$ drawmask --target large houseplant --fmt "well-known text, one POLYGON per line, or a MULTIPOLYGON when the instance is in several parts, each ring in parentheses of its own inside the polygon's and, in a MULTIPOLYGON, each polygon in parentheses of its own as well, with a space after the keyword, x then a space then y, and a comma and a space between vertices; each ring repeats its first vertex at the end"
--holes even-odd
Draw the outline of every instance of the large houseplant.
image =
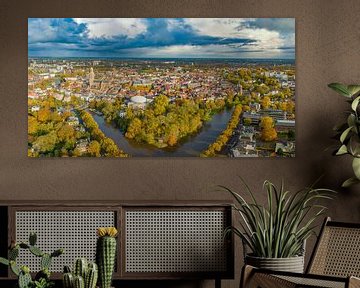
POLYGON ((339 134, 340 145, 334 153, 336 155, 345 155, 347 154, 353 156, 352 165, 354 176, 346 180, 342 185, 343 187, 347 187, 354 184, 360 183, 360 106, 360 85, 346 85, 338 83, 332 83, 327 86, 346 98, 351 107, 347 113, 347 121, 344 123, 335 127, 334 130, 338 132, 339 134))
POLYGON ((229 227, 226 232, 232 232, 241 238, 245 247, 249 247, 250 253, 245 255, 245 263, 256 267, 274 270, 297 272, 303 272, 304 264, 304 246, 305 242, 314 231, 316 219, 324 213, 326 207, 318 204, 318 200, 325 199, 331 199, 331 196, 334 191, 326 189, 305 188, 295 193, 289 191, 285 191, 283 183, 279 189, 269 181, 265 181, 264 185, 267 195, 267 202, 265 206, 259 203, 250 189, 243 180, 247 193, 252 201, 246 201, 244 197, 230 189, 221 185, 221 187, 230 193, 235 199, 234 209, 238 212, 240 216, 239 227, 229 227))

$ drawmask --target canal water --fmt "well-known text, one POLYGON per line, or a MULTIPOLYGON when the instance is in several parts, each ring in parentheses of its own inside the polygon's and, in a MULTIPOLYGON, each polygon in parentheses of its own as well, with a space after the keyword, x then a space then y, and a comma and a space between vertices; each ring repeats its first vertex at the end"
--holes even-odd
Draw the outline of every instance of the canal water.
POLYGON ((94 119, 98 124, 100 128, 106 136, 113 139, 120 149, 132 156, 138 156, 142 157, 151 156, 156 156, 171 157, 175 156, 180 157, 195 156, 199 156, 200 153, 207 148, 209 144, 213 143, 216 139, 226 127, 231 116, 233 110, 224 110, 212 116, 212 119, 205 123, 198 133, 187 137, 181 141, 178 145, 173 147, 159 148, 146 144, 136 142, 125 137, 119 129, 114 124, 106 122, 103 117, 89 111, 92 115, 94 119))

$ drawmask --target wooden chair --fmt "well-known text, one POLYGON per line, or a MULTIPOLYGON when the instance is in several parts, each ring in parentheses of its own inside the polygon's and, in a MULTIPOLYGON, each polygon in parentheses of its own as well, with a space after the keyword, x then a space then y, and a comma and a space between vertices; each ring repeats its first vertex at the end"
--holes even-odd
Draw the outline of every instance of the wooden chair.
POLYGON ((331 221, 331 218, 326 218, 323 225, 305 274, 282 272, 260 269, 247 265, 243 268, 240 287, 245 288, 267 288, 282 287, 287 288, 294 287, 318 287, 341 288, 353 288, 360 287, 360 248, 360 224, 344 223, 331 221))

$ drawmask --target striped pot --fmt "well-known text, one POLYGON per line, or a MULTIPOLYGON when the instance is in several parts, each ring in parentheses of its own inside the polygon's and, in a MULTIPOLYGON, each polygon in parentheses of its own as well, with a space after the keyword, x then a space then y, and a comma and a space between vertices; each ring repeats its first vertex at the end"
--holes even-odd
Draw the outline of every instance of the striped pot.
POLYGON ((263 269, 267 269, 277 271, 295 272, 299 273, 303 273, 304 271, 304 256, 298 256, 286 258, 268 258, 258 257, 252 256, 248 254, 245 258, 245 263, 252 266, 263 269))

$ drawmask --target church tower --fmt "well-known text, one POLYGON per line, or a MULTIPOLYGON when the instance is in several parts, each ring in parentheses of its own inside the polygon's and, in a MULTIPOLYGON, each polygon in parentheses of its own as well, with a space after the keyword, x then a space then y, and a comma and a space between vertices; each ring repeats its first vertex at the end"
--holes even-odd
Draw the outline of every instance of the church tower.
POLYGON ((89 79, 89 88, 91 89, 94 83, 94 81, 95 75, 92 67, 90 68, 89 79))

